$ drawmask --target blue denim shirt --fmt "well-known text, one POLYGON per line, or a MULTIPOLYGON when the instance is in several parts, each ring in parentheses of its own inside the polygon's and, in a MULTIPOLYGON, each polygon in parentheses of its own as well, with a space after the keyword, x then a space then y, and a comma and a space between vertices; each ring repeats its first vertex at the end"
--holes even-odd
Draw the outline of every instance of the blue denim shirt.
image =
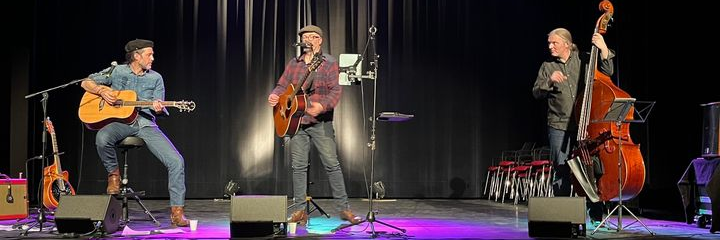
MULTIPOLYGON (((115 90, 134 90, 137 94, 137 101, 153 101, 157 99, 164 101, 165 89, 163 79, 161 75, 153 70, 149 70, 143 75, 136 75, 127 64, 122 64, 116 66, 108 76, 109 67, 97 73, 89 75, 88 78, 92 79, 95 83, 108 86, 115 90)), ((158 114, 151 108, 143 107, 139 115, 144 117, 138 118, 139 127, 150 126, 156 126, 154 117, 158 114)), ((167 108, 163 109, 164 115, 169 115, 167 108)))

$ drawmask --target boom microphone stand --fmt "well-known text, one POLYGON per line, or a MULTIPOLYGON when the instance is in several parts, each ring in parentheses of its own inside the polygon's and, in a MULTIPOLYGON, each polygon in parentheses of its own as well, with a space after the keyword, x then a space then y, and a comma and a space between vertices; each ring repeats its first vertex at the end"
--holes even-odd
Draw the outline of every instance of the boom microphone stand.
MULTIPOLYGON (((370 174, 370 184, 374 183, 374 164, 376 145, 376 127, 377 119, 376 115, 377 91, 378 62, 379 56, 376 51, 375 36, 377 29, 373 24, 369 29, 370 36, 369 40, 372 44, 373 48, 372 58, 370 63, 372 70, 368 71, 368 76, 354 76, 352 77, 363 78, 373 80, 373 101, 371 122, 370 141, 367 145, 371 149, 370 160, 371 167, 370 174)), ((406 230, 389 224, 376 219, 375 212, 373 209, 373 192, 374 188, 371 186, 368 192, 369 208, 366 218, 358 223, 368 222, 371 228, 371 234, 374 239, 378 234, 375 230, 374 223, 376 222, 395 229, 404 233, 406 232, 406 230)), ((347 225, 342 227, 334 229, 333 232, 350 227, 355 225, 347 225)))
MULTIPOLYGON (((25 96, 26 100, 42 93, 43 98, 41 100, 43 112, 43 116, 42 147, 42 152, 40 156, 42 164, 41 174, 47 165, 48 157, 46 154, 47 138, 47 127, 45 123, 47 116, 47 104, 49 97, 48 92, 56 89, 63 88, 82 81, 84 79, 76 79, 65 84, 44 90, 31 94, 25 96)), ((29 231, 37 225, 39 228, 39 232, 43 232, 43 224, 48 221, 46 215, 46 210, 43 205, 43 196, 44 182, 41 176, 39 189, 38 190, 39 193, 37 198, 38 202, 38 212, 36 218, 31 222, 23 226, 24 231, 19 235, 23 236, 27 236, 29 231)))

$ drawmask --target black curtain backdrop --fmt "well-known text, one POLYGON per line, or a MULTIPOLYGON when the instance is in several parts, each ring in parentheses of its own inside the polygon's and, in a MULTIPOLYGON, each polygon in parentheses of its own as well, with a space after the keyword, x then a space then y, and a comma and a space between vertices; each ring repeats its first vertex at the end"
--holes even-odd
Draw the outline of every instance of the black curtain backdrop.
MULTIPOLYGON (((30 161, 25 171, 25 159, 42 154, 42 110, 39 97, 24 99, 25 95, 82 78, 109 66, 111 61, 123 61, 123 44, 138 37, 155 41, 155 70, 164 76, 167 100, 192 100, 198 105, 195 111, 186 114, 170 108, 171 116, 158 122, 185 158, 187 198, 219 198, 228 180, 240 181, 240 194, 291 194, 290 167, 279 138, 274 135, 271 110, 265 101, 288 60, 297 53, 290 44, 297 41, 296 29, 309 22, 325 30, 324 50, 336 57, 343 53, 363 53, 368 39, 368 27, 377 26, 376 48, 367 47, 365 69, 374 49, 380 57, 377 82, 366 80, 359 85, 346 86, 334 120, 341 161, 350 197, 366 197, 366 182, 370 178, 369 118, 372 113, 373 84, 377 84, 377 110, 415 114, 412 120, 398 123, 378 122, 374 177, 385 184, 388 198, 479 198, 483 193, 486 170, 503 150, 517 149, 528 140, 546 146, 545 103, 532 97, 531 89, 541 62, 548 57, 546 34, 555 27, 568 27, 580 49, 588 50, 595 22, 602 13, 597 8, 598 1, 404 1, 328 0, 306 1, 139 1, 90 1, 44 0, 23 2, 11 8, 9 24, 17 37, 11 38, 10 118, 11 161, 0 169, 25 172, 38 179, 39 161, 30 161)), ((698 84, 686 83, 682 71, 658 71, 671 68, 669 46, 683 41, 687 35, 667 33, 664 23, 668 10, 649 1, 616 1, 613 22, 604 39, 617 52, 615 82, 635 99, 658 102, 647 123, 631 125, 633 142, 641 144, 647 171, 646 187, 637 199, 642 208, 671 210, 681 216, 681 200, 674 186, 689 162, 700 154, 702 109, 698 104, 720 100, 718 92, 707 79, 698 84), (666 45, 655 47, 661 37, 666 45)), ((94 149, 95 132, 84 129, 75 112, 83 89, 76 85, 50 92, 47 111, 55 126, 63 165, 80 194, 104 193, 106 176, 94 149)), ((156 198, 167 198, 167 175, 163 166, 145 149, 131 151, 130 184, 156 198)), ((316 160, 310 177, 315 183, 310 192, 315 197, 331 197, 323 167, 316 160)), ((32 188, 39 181, 30 181, 32 188)))

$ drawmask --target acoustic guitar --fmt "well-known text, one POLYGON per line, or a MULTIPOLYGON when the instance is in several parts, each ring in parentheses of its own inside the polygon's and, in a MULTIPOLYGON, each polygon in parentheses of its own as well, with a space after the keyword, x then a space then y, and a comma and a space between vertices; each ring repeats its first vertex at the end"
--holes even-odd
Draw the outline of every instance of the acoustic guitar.
POLYGON ((49 117, 45 120, 45 123, 48 133, 50 133, 52 146, 54 163, 51 165, 44 168, 43 173, 43 205, 47 208, 52 210, 58 207, 60 197, 64 195, 75 195, 75 191, 68 181, 69 177, 68 171, 62 170, 55 130, 49 117))
POLYGON ((288 136, 293 136, 299 129, 302 117, 308 104, 307 97, 304 90, 302 87, 309 76, 314 71, 320 66, 323 60, 320 51, 314 55, 307 72, 304 75, 298 82, 299 90, 292 82, 279 97, 278 103, 273 107, 274 123, 277 136, 281 137, 288 136))
MULTIPOLYGON (((138 115, 138 107, 152 107, 154 101, 137 101, 137 93, 131 90, 121 90, 119 91, 114 91, 117 99, 115 103, 107 103, 101 96, 87 92, 85 92, 80 102, 78 113, 80 120, 85 124, 88 129, 97 130, 112 122, 121 122, 127 124, 134 123, 138 115)), ((189 112, 195 110, 195 103, 192 101, 162 101, 161 104, 166 107, 173 107, 177 108, 182 112, 189 112)))

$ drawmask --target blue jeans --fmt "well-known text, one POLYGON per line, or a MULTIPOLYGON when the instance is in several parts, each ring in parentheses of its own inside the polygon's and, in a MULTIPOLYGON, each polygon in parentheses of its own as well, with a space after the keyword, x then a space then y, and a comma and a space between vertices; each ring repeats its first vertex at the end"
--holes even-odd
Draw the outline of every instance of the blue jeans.
POLYGON ((307 173, 309 165, 309 155, 311 143, 314 145, 318 152, 322 163, 328 177, 333 196, 336 200, 336 208, 341 211, 349 209, 348 197, 346 192, 343 175, 337 153, 337 148, 332 121, 322 122, 312 125, 303 125, 297 133, 290 139, 291 163, 293 171, 293 195, 294 207, 293 211, 297 211, 305 208, 305 199, 307 191, 307 173))
POLYGON ((108 173, 118 169, 118 162, 115 144, 129 136, 136 136, 142 138, 145 142, 146 146, 151 152, 155 156, 165 165, 168 171, 168 186, 171 206, 183 206, 186 191, 185 184, 184 159, 171 142, 159 128, 154 124, 139 124, 140 121, 150 121, 142 117, 138 117, 138 121, 130 125, 115 122, 107 125, 98 131, 96 137, 96 148, 102 162, 108 173), (144 127, 139 126, 144 125, 144 127))
POLYGON ((554 192, 556 196, 570 196, 570 169, 565 163, 575 141, 576 134, 563 130, 556 129, 548 126, 548 131, 549 143, 551 151, 551 157, 554 163, 555 171, 556 169, 555 179, 553 183, 554 192))

